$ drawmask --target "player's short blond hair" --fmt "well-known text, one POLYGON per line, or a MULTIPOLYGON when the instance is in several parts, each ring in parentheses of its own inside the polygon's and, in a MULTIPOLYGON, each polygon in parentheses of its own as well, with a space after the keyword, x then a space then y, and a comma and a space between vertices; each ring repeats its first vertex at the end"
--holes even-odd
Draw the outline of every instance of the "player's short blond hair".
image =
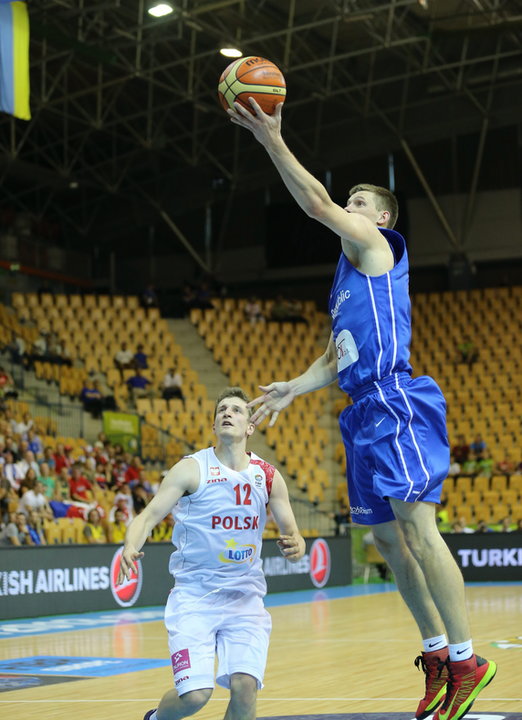
POLYGON ((398 216, 398 202, 394 194, 386 188, 370 184, 363 184, 365 183, 356 185, 349 190, 349 197, 358 192, 366 191, 372 193, 375 197, 375 205, 378 210, 381 211, 387 210, 390 214, 386 227, 391 229, 395 226, 398 216))
MULTIPOLYGON (((244 400, 248 404, 250 400, 244 390, 238 386, 232 386, 224 389, 219 395, 216 400, 214 413, 214 417, 216 416, 218 407, 221 402, 226 398, 233 397, 238 398, 244 400)), ((253 411, 249 406, 247 409, 249 418, 251 416, 253 411)))

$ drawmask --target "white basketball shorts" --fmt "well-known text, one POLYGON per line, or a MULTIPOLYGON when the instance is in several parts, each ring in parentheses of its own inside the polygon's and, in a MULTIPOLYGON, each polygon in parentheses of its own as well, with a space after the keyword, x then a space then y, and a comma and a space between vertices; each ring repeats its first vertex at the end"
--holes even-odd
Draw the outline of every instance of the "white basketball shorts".
POLYGON ((214 666, 216 653, 218 660, 216 681, 221 687, 230 688, 230 676, 235 673, 249 674, 257 680, 258 689, 262 689, 271 629, 271 618, 259 596, 228 590, 218 590, 199 597, 184 590, 173 589, 169 596, 165 611, 165 621, 176 689, 179 695, 202 688, 214 688, 214 666))

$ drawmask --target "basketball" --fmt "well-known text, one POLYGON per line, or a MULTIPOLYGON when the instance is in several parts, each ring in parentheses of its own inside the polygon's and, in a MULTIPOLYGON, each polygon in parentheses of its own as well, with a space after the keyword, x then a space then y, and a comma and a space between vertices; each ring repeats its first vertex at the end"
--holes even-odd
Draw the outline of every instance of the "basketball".
POLYGON ((275 64, 264 58, 253 56, 238 59, 229 65, 223 72, 220 78, 218 88, 218 99, 225 110, 234 109, 232 104, 236 101, 252 113, 252 107, 248 101, 248 97, 253 97, 265 113, 272 115, 277 105, 285 101, 286 93, 286 85, 284 76, 275 64))

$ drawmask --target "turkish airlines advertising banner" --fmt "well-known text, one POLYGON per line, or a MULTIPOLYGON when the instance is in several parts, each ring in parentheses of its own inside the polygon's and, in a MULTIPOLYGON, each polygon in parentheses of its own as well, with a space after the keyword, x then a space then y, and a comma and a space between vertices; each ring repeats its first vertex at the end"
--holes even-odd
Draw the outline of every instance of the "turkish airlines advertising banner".
MULTIPOLYGON (((155 543, 144 546, 145 557, 138 565, 138 571, 120 586, 116 584, 120 566, 121 545, 71 545, 39 547, 5 548, 0 555, 0 619, 13 619, 143 606, 164 605, 174 581, 168 570, 168 563, 173 547, 170 543, 155 543)), ((349 537, 307 539, 307 552, 298 563, 291 563, 282 557, 274 540, 264 540, 263 545, 263 565, 269 592, 279 592, 344 585, 351 583, 351 546, 349 537)))
POLYGON ((522 577, 522 534, 513 532, 512 533, 490 532, 491 533, 455 534, 444 534, 444 538, 463 574, 465 581, 520 581, 522 577))

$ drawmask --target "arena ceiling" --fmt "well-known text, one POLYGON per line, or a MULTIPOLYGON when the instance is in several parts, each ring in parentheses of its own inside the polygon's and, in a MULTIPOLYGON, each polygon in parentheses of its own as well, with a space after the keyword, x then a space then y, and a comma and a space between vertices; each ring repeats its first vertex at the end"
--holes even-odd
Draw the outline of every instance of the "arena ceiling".
POLYGON ((328 168, 378 153, 402 149, 415 167, 415 148, 420 144, 455 133, 478 132, 483 139, 491 128, 520 122, 522 107, 522 1, 506 0, 175 0, 175 13, 158 20, 147 14, 147 0, 36 0, 30 4, 31 36, 31 103, 33 119, 27 123, 0 116, 0 168, 5 202, 39 216, 59 219, 82 244, 89 237, 108 242, 141 222, 166 222, 174 235, 180 237, 176 219, 188 210, 206 207, 220 183, 236 192, 268 185, 275 175, 250 134, 231 125, 216 99, 217 78, 229 61, 217 53, 223 41, 239 43, 245 55, 262 55, 275 61, 285 73, 288 88, 284 126, 286 141, 310 168, 328 168))

